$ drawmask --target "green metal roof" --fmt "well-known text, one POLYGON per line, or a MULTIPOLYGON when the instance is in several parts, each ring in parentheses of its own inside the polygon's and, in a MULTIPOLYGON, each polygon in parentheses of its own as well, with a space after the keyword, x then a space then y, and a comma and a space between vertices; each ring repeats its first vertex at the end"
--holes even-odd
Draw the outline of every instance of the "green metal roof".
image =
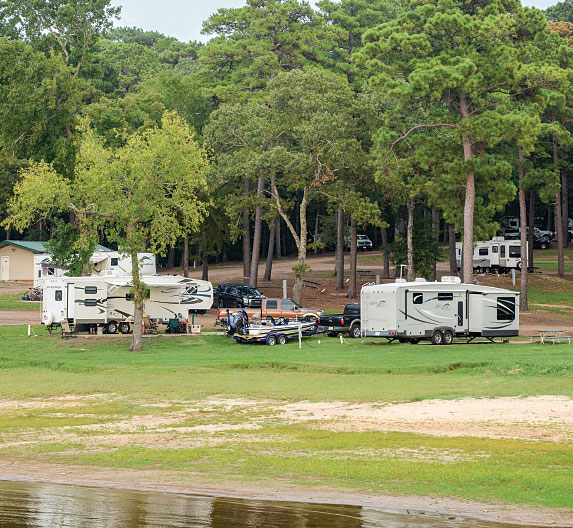
MULTIPOLYGON (((37 241, 23 241, 9 240, 5 240, 0 243, 0 249, 9 245, 11 245, 30 251, 35 254, 46 253, 50 253, 46 247, 43 242, 37 241)), ((101 245, 97 245, 95 250, 102 251, 114 251, 110 249, 101 245)))

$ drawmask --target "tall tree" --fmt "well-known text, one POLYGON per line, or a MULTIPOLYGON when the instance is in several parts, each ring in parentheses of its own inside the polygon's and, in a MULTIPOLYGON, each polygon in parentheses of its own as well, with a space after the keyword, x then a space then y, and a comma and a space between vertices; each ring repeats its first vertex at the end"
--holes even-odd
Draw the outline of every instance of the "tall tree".
MULTIPOLYGON (((429 103, 439 100, 445 111, 437 119, 417 123, 396 140, 392 147, 412 134, 429 128, 446 127, 455 130, 462 148, 463 169, 465 173, 463 227, 464 237, 462 267, 464 282, 472 282, 473 263, 474 215, 476 203, 476 171, 486 147, 493 147, 503 136, 504 121, 500 107, 511 98, 526 94, 548 79, 554 80, 560 74, 552 69, 538 47, 540 36, 548 32, 546 20, 540 11, 522 8, 517 0, 478 1, 469 3, 460 0, 444 3, 427 0, 422 2, 412 1, 395 19, 367 32, 364 36, 365 46, 357 54, 359 63, 365 65, 372 73, 372 82, 381 85, 403 103, 416 99, 429 103)), ((509 176, 504 167, 499 166, 499 176, 505 179, 509 176)))

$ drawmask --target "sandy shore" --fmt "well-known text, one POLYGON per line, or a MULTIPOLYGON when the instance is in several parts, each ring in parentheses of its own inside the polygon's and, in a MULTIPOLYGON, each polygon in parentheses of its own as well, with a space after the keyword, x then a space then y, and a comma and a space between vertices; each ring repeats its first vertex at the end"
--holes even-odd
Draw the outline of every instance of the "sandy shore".
POLYGON ((414 513, 423 512, 454 517, 458 519, 469 518, 487 521, 532 526, 573 527, 573 510, 534 507, 526 505, 504 505, 422 496, 395 496, 361 493, 346 489, 304 489, 281 483, 268 487, 261 487, 234 482, 203 483, 199 475, 193 475, 160 471, 144 471, 120 469, 105 469, 32 462, 11 461, 0 459, 0 479, 5 480, 29 482, 43 482, 122 489, 175 493, 242 499, 300 502, 363 506, 396 513, 414 513))

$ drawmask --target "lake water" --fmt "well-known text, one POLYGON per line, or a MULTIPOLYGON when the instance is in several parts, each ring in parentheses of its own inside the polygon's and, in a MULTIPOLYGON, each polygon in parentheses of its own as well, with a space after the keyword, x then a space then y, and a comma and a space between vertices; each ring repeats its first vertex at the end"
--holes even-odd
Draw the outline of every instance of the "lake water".
POLYGON ((52 484, 0 481, 0 528, 209 528, 483 528, 506 527, 510 526, 458 518, 451 518, 425 514, 395 514, 369 508, 306 503, 289 503, 215 498, 183 494, 121 490, 52 484))

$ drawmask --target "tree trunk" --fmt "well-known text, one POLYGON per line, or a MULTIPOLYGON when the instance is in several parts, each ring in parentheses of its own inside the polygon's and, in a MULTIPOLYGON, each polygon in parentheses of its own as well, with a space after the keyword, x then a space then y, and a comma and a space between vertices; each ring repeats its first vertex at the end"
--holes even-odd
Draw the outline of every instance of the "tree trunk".
POLYGON ((527 254, 527 228, 526 199, 525 195, 524 182, 525 175, 524 170, 524 156, 521 147, 518 147, 519 173, 519 204, 520 224, 521 228, 520 232, 521 254, 520 301, 520 311, 528 311, 528 277, 527 254))
POLYGON ((344 212, 341 206, 337 211, 337 234, 335 256, 336 287, 337 292, 343 290, 344 286, 344 212))
POLYGON ((381 231, 382 246, 383 256, 383 279, 390 279, 390 266, 388 250, 388 245, 387 228, 382 226, 381 231))
POLYGON ((172 270, 175 266, 175 249, 176 248, 172 247, 168 250, 167 264, 167 268, 172 270))
POLYGON ((413 228, 414 212, 415 206, 414 201, 409 195, 406 200, 407 210, 408 215, 407 222, 407 278, 408 282, 414 281, 416 276, 416 271, 414 266, 413 253, 413 228))
POLYGON ((533 270, 534 264, 533 242, 534 232, 535 210, 536 194, 534 190, 529 190, 529 211, 528 234, 528 265, 529 269, 533 270))
MULTIPOLYGON (((141 351, 143 342, 142 338, 143 334, 143 311, 144 303, 142 286, 140 280, 140 273, 139 266, 132 264, 132 277, 134 296, 134 309, 133 328, 132 343, 129 351, 141 351)), ((129 252, 133 263, 138 263, 137 249, 133 249, 129 252)))
POLYGON ((303 197, 299 207, 299 216, 300 234, 298 238, 298 259, 295 283, 293 289, 293 301, 299 304, 302 304, 302 292, 304 284, 304 275, 306 271, 307 241, 307 220, 306 216, 307 210, 307 189, 305 189, 303 197))
MULTIPOLYGON (((243 235, 243 284, 249 284, 251 251, 250 244, 250 230, 249 211, 245 206, 242 211, 243 235)), ((250 179, 245 180, 243 197, 247 201, 250 191, 250 179)))
MULTIPOLYGON (((320 216, 319 211, 317 206, 317 209, 315 218, 314 239, 314 243, 318 242, 319 236, 319 220, 320 216)), ((314 253, 318 255, 319 249, 319 248, 315 246, 314 253)))
POLYGON ((353 218, 351 218, 350 255, 350 277, 348 289, 348 298, 352 298, 356 297, 357 291, 357 229, 356 220, 353 218))
MULTIPOLYGON (((555 224, 557 239, 558 272, 558 277, 564 277, 564 255, 563 248, 564 244, 563 229, 562 216, 561 211, 562 207, 560 190, 558 190, 555 199, 555 224)), ((559 176, 559 161, 557 139, 554 133, 553 136, 553 158, 555 170, 559 176)))
MULTIPOLYGON (((249 282, 250 286, 255 287, 257 286, 258 278, 258 271, 260 256, 261 237, 262 227, 262 205, 258 205, 255 214, 255 221, 253 242, 251 262, 249 282)), ((261 198, 264 191, 264 185, 265 181, 264 176, 264 172, 261 170, 259 174, 257 189, 257 198, 261 198)))
POLYGON ((374 228, 373 235, 373 241, 372 239, 373 245, 373 250, 375 250, 379 247, 378 236, 378 227, 375 226, 374 228))
POLYGON ((567 169, 563 169, 561 176, 561 188, 562 210, 562 215, 563 235, 564 239, 563 243, 563 247, 567 248, 569 243, 568 228, 569 209, 568 204, 568 176, 567 169))
POLYGON ((279 217, 278 216, 275 222, 275 240, 276 258, 279 259, 281 258, 281 218, 279 217))
MULTIPOLYGON (((440 223, 438 210, 436 208, 432 208, 432 229, 434 237, 435 242, 439 245, 440 231, 440 223)), ((436 282, 437 276, 437 262, 435 258, 432 265, 432 280, 436 282)))
POLYGON ((222 255, 222 261, 223 263, 227 263, 228 261, 227 249, 227 245, 224 243, 223 242, 222 255))
POLYGON ((202 255, 202 275, 201 279, 205 281, 209 281, 208 276, 209 271, 208 262, 207 250, 205 250, 202 255))
POLYGON ((272 268, 274 249, 276 234, 276 226, 277 218, 274 218, 272 224, 269 229, 269 238, 265 270, 263 280, 269 282, 271 279, 272 268))
MULTIPOLYGON (((475 195, 475 179, 473 170, 468 172, 466 178, 463 220, 464 220, 463 232, 462 277, 463 283, 473 283, 473 245, 474 223, 475 195)), ((464 157, 464 161, 468 162, 473 159, 472 138, 466 134, 462 134, 462 138, 464 157)), ((463 121, 469 118, 469 111, 466 96, 461 94, 460 99, 460 113, 463 121)))
POLYGON ((184 242, 182 262, 183 274, 184 278, 189 276, 189 238, 188 233, 185 233, 184 238, 184 242))
POLYGON ((449 255, 449 260, 450 276, 458 276, 457 260, 456 249, 456 241, 455 228, 453 224, 448 224, 448 233, 449 255))

